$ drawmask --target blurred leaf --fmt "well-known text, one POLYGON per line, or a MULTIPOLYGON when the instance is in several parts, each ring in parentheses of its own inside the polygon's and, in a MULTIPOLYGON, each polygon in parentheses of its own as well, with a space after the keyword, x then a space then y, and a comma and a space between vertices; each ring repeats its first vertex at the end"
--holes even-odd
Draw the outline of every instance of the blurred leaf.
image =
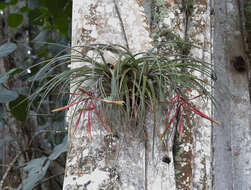
MULTIPOLYGON (((0 119, 3 115, 4 111, 3 104, 0 103, 0 119)), ((1 127, 1 126, 0 125, 0 127, 1 127)))
POLYGON ((47 30, 42 30, 33 40, 34 44, 34 48, 37 49, 38 49, 44 45, 45 45, 45 43, 48 39, 48 35, 49 31, 47 30))
POLYGON ((30 10, 26 5, 24 8, 23 6, 20 10, 20 12, 29 12, 30 10))
POLYGON ((10 5, 15 5, 17 2, 17 0, 5 0, 5 4, 6 3, 10 5))
POLYGON ((12 69, 6 73, 0 75, 0 84, 5 82, 11 74, 12 75, 13 75, 22 71, 21 69, 15 68, 13 69, 12 69))
POLYGON ((41 180, 45 175, 50 164, 50 161, 46 158, 48 157, 42 157, 40 158, 34 159, 27 163, 27 165, 24 169, 24 171, 28 172, 28 177, 22 181, 22 184, 16 189, 23 190, 32 190, 35 184, 41 180))
POLYGON ((39 7, 39 0, 28 0, 28 8, 30 9, 34 9, 39 7))
POLYGON ((4 125, 4 120, 9 119, 6 117, 9 117, 5 114, 4 105, 3 103, 0 103, 0 127, 3 127, 4 125))
POLYGON ((8 25, 11 27, 16 27, 20 25, 21 24, 23 20, 23 16, 21 14, 13 13, 11 14, 9 14, 8 19, 8 25))
POLYGON ((50 17, 52 22, 49 24, 51 24, 51 28, 49 27, 46 28, 48 29, 58 29, 62 35, 63 34, 68 35, 69 22, 71 18, 72 13, 72 1, 68 0, 52 0, 54 1, 48 0, 40 0, 40 5, 48 9, 48 17, 50 17))
POLYGON ((5 89, 1 89, 0 92, 0 103, 7 103, 16 99, 17 97, 18 99, 18 94, 17 92, 5 89))
POLYGON ((30 172, 28 173, 33 172, 31 173, 39 172, 42 167, 44 164, 44 163, 47 159, 48 158, 44 156, 36 159, 34 159, 30 160, 32 161, 27 162, 27 164, 25 168, 24 166, 24 171, 26 172, 30 172))
POLYGON ((0 3, 0 10, 6 9, 5 8, 5 3, 1 2, 0 3))
POLYGON ((55 17, 54 20, 56 30, 57 28, 61 33, 66 34, 67 34, 68 30, 68 27, 69 23, 65 21, 67 21, 67 15, 63 14, 63 15, 55 17))
POLYGON ((40 0, 40 5, 44 6, 44 7, 48 8, 50 14, 56 17, 58 16, 62 16, 62 14, 64 14, 65 9, 64 11, 66 4, 67 6, 67 1, 69 2, 69 0, 53 0, 54 1, 50 0, 40 0))
POLYGON ((18 68, 14 68, 9 71, 8 72, 10 76, 17 74, 23 71, 22 69, 18 68))
POLYGON ((12 100, 9 104, 10 111, 12 115, 13 116, 18 120, 22 121, 26 120, 28 113, 28 100, 26 96, 20 95, 19 96, 19 97, 13 101, 12 100))
POLYGON ((0 58, 8 55, 14 51, 15 51, 17 47, 15 43, 9 42, 6 43, 0 46, 0 58))
POLYGON ((29 15, 29 18, 32 23, 33 24, 42 26, 48 19, 48 10, 39 8, 37 8, 35 9, 30 11, 28 15, 29 15))
POLYGON ((5 74, 1 74, 0 77, 0 84, 3 83, 8 79, 9 75, 8 73, 3 73, 5 74))
POLYGON ((49 157, 50 160, 54 160, 58 158, 62 153, 67 151, 67 137, 65 137, 62 143, 54 147, 53 151, 52 152, 49 157))
POLYGON ((14 140, 11 136, 6 136, 2 139, 0 139, 0 147, 5 145, 6 144, 7 144, 14 140))
POLYGON ((49 45, 45 44, 41 47, 40 46, 38 57, 41 58, 46 57, 47 56, 49 52, 48 46, 49 45))

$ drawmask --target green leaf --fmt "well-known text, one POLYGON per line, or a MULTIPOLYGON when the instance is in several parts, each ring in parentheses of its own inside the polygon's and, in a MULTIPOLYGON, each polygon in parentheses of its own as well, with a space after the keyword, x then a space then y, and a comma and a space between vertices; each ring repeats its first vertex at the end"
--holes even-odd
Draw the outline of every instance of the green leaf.
POLYGON ((36 9, 30 10, 29 15, 28 13, 29 18, 32 23, 33 24, 38 25, 42 25, 48 20, 47 16, 48 18, 48 10, 40 8, 41 9, 37 8, 36 9))
POLYGON ((18 93, 14 91, 5 89, 1 89, 0 92, 0 103, 7 103, 16 99, 17 97, 18 99, 18 93))
POLYGON ((61 16, 54 17, 55 28, 59 30, 61 33, 66 34, 67 34, 68 30, 68 27, 69 23, 67 21, 67 15, 59 15, 61 16))
POLYGON ((7 0, 8 4, 11 5, 15 5, 16 4, 18 0, 7 0))
POLYGON ((12 76, 19 73, 23 71, 22 69, 18 68, 14 68, 9 71, 8 72, 9 75, 12 76))
POLYGON ((39 1, 40 5, 41 5, 47 8, 50 14, 56 17, 59 17, 64 15, 65 7, 67 4, 68 6, 67 2, 68 0, 41 0, 39 1))
POLYGON ((23 6, 20 10, 20 12, 29 12, 30 10, 26 5, 24 8, 23 6))
POLYGON ((0 75, 0 84, 5 82, 11 74, 12 75, 13 75, 17 73, 20 73, 22 70, 18 68, 13 68, 15 69, 12 69, 6 73, 0 75))
POLYGON ((1 2, 0 3, 0 10, 6 9, 5 8, 5 3, 1 2))
POLYGON ((17 47, 15 43, 9 42, 6 43, 0 46, 0 58, 8 55, 14 51, 15 51, 17 47))
POLYGON ((65 137, 62 143, 54 147, 53 151, 52 152, 49 157, 49 160, 54 160, 58 158, 62 153, 67 151, 67 137, 65 137))
POLYGON ((10 111, 12 115, 13 116, 18 120, 22 121, 26 120, 28 113, 28 100, 26 96, 20 95, 19 96, 19 97, 13 101, 12 100, 9 104, 10 111))
POLYGON ((20 25, 21 24, 23 20, 23 16, 21 14, 13 13, 9 15, 8 18, 8 26, 12 27, 16 27, 20 25))

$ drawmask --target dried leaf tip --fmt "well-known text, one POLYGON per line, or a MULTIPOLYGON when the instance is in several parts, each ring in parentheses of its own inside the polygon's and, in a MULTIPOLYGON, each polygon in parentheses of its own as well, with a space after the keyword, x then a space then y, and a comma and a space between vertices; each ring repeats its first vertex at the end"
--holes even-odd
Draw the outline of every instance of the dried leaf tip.
POLYGON ((118 105, 123 106, 123 104, 126 102, 122 101, 115 101, 103 99, 101 101, 106 103, 118 105))
POLYGON ((214 120, 213 120, 214 123, 218 125, 222 124, 218 121, 214 120))
POLYGON ((51 110, 51 112, 55 112, 62 111, 68 108, 61 107, 59 108, 58 108, 51 110))

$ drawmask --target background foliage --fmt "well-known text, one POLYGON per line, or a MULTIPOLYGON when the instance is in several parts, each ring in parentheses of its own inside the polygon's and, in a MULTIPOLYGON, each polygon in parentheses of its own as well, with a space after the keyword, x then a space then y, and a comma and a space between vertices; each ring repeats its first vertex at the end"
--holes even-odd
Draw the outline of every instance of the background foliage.
MULTIPOLYGON (((48 189, 48 187, 58 189, 62 189, 63 174, 64 170, 66 146, 66 134, 64 118, 64 113, 51 113, 50 110, 60 103, 56 97, 52 96, 48 96, 38 110, 38 103, 39 99, 31 104, 27 98, 32 91, 36 91, 40 84, 34 80, 34 76, 39 71, 40 67, 46 65, 46 60, 42 65, 38 65, 30 69, 26 69, 37 63, 53 57, 66 46, 70 44, 71 32, 71 22, 72 0, 1 0, 0 3, 0 128, 1 126, 0 155, 1 166, 0 175, 1 177, 0 188, 37 189, 48 189), (29 88, 33 84, 32 90, 29 88)), ((45 81, 49 79, 44 75, 40 75, 45 81)), ((57 68, 58 72, 65 68, 57 68)), ((67 97, 61 100, 67 102, 67 97)))

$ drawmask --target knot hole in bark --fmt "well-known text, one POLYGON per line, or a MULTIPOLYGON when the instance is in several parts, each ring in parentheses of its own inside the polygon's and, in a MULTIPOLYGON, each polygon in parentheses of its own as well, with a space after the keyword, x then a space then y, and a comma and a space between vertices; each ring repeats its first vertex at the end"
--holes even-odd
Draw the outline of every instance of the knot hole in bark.
POLYGON ((171 162, 171 158, 170 160, 169 156, 165 155, 164 157, 163 155, 162 162, 169 164, 171 162))
POLYGON ((234 59, 232 61, 233 66, 236 71, 240 73, 242 73, 246 71, 247 69, 247 64, 243 58, 242 56, 236 56, 238 57, 234 57, 234 59))

